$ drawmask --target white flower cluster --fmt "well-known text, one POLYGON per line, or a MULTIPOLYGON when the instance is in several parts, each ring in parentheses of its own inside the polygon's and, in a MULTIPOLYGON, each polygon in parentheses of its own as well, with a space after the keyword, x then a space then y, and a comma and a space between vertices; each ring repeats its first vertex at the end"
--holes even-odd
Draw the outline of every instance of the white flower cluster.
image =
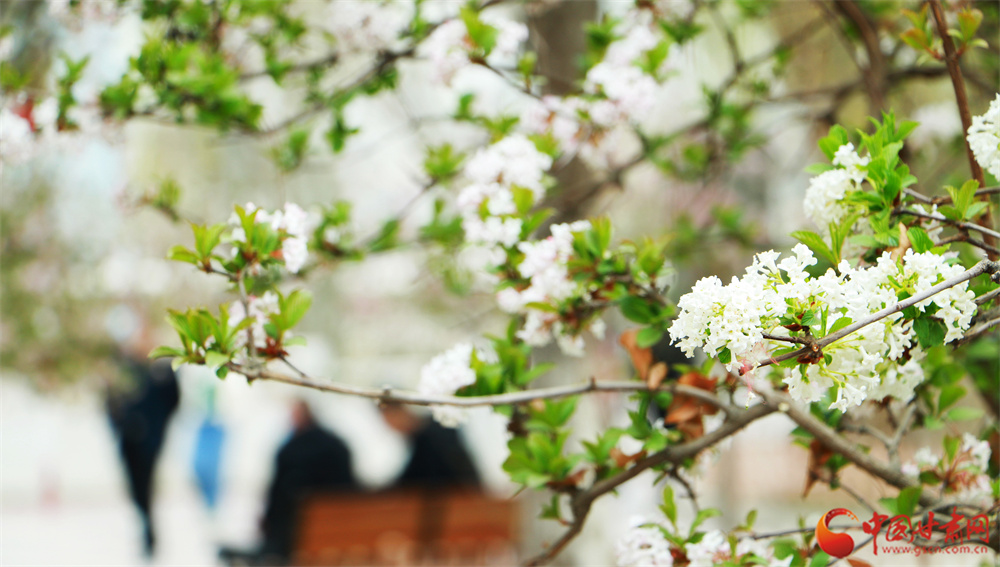
POLYGON ((742 538, 737 543, 734 557, 732 548, 728 539, 724 533, 718 530, 714 530, 705 534, 698 543, 690 543, 685 545, 685 553, 690 562, 687 567, 712 567, 726 561, 731 561, 743 564, 742 560, 752 554, 763 560, 765 565, 787 567, 790 563, 793 556, 791 555, 783 560, 776 559, 772 549, 763 541, 750 538, 742 538))
POLYGON ((603 127, 612 126, 623 119, 637 121, 647 114, 654 104, 657 87, 656 79, 642 71, 635 63, 664 40, 661 29, 655 22, 630 19, 623 24, 623 28, 616 30, 622 37, 609 45, 603 60, 589 70, 584 82, 584 91, 592 95, 603 94, 606 100, 593 103, 588 110, 594 123, 603 127))
POLYGON ((547 96, 531 105, 522 114, 519 126, 527 132, 540 134, 549 132, 564 152, 577 152, 588 163, 596 167, 612 167, 616 153, 630 134, 627 124, 639 124, 654 106, 658 87, 657 79, 643 71, 636 63, 665 40, 662 29, 650 16, 649 10, 635 9, 626 17, 615 31, 619 38, 610 44, 603 59, 588 71, 583 86, 586 97, 572 96, 564 98, 547 96))
MULTIPOLYGON (((447 351, 436 356, 422 368, 417 389, 420 394, 439 395, 454 395, 457 390, 475 383, 477 374, 471 367, 473 354, 477 353, 481 359, 490 359, 495 357, 492 352, 482 349, 477 349, 470 343, 459 343, 447 351)), ((462 408, 454 406, 430 405, 434 419, 446 427, 456 427, 467 419, 466 411, 462 408)))
MULTIPOLYGON (((780 255, 772 250, 758 254, 744 276, 725 286, 714 276, 700 280, 678 303, 681 311, 669 331, 673 340, 690 358, 699 346, 710 356, 717 356, 726 348, 732 356, 727 366, 731 372, 737 365, 755 364, 760 351, 769 351, 762 335, 787 336, 789 331, 782 322, 799 320, 808 311, 819 314, 825 311, 828 330, 845 316, 855 323, 898 301, 899 294, 914 295, 964 271, 961 266, 948 264, 949 257, 926 252, 918 255, 908 250, 899 264, 886 252, 873 267, 853 268, 845 261, 838 266, 839 274, 832 269, 814 279, 804 270, 817 262, 808 248, 800 243, 793 249, 795 256, 777 261, 780 255)), ((905 400, 912 396, 914 387, 924 379, 919 361, 924 354, 916 344, 912 321, 904 320, 902 313, 895 313, 823 348, 827 358, 786 370, 784 380, 792 397, 803 402, 817 402, 829 388, 837 387, 837 397, 832 406, 844 411, 868 398, 879 399, 889 396, 905 400)), ((914 306, 920 311, 936 305, 934 315, 946 325, 945 343, 961 338, 977 308, 966 282, 930 297, 914 306)))
POLYGON ((930 471, 945 479, 948 483, 945 489, 946 493, 954 494, 960 501, 971 503, 989 503, 992 499, 992 490, 988 470, 991 453, 989 442, 980 440, 968 433, 964 433, 962 443, 953 463, 945 463, 943 458, 937 455, 928 447, 922 447, 915 453, 913 461, 906 463, 902 466, 903 473, 913 477, 918 477, 920 473, 930 471))
POLYGON ((413 6, 411 2, 393 1, 349 0, 338 0, 330 3, 326 27, 335 37, 340 48, 347 51, 359 51, 376 52, 392 48, 409 25, 413 17, 413 6))
MULTIPOLYGON (((521 276, 531 281, 525 289, 505 288, 497 294, 498 305, 507 313, 523 313, 527 321, 517 335, 527 343, 537 346, 547 345, 554 336, 565 353, 575 355, 583 355, 583 336, 567 334, 557 314, 530 307, 532 303, 556 303, 575 295, 579 286, 570 280, 566 264, 572 254, 573 234, 591 228, 588 221, 555 225, 550 228, 552 235, 540 241, 522 241, 523 223, 515 201, 515 189, 530 197, 532 206, 544 196, 546 172, 552 165, 551 157, 538 151, 533 142, 524 136, 515 134, 477 152, 465 165, 464 175, 471 183, 462 190, 457 199, 457 205, 462 215, 466 241, 473 245, 467 250, 474 250, 485 268, 495 267, 506 262, 508 250, 516 247, 524 256, 517 268, 521 276)), ((603 324, 597 321, 590 330, 597 335, 603 335, 603 324)))
POLYGON ((616 563, 617 567, 669 567, 673 565, 673 556, 670 550, 670 544, 657 525, 640 521, 618 540, 615 545, 616 563))
POLYGON ((967 140, 979 165, 996 178, 1000 179, 1000 92, 992 102, 987 112, 980 116, 973 116, 972 124, 969 128, 967 140))
POLYGON ((522 239, 523 225, 514 197, 515 188, 531 198, 530 206, 544 196, 546 172, 552 165, 552 158, 538 151, 532 141, 522 135, 511 135, 486 148, 481 148, 464 166, 464 176, 470 183, 461 190, 456 203, 462 218, 467 246, 459 257, 460 261, 482 281, 490 286, 497 282, 491 271, 507 260, 507 249, 514 248, 522 239))
MULTIPOLYGON (((233 302, 229 309, 229 325, 235 327, 248 317, 253 321, 247 329, 252 333, 254 346, 259 349, 265 347, 267 335, 264 326, 269 321, 269 315, 279 313, 279 305, 277 293, 268 290, 261 296, 249 296, 246 306, 239 300, 233 302)), ((247 332, 241 332, 237 339, 238 348, 246 347, 248 336, 247 332)))
POLYGON ((812 179, 806 193, 804 204, 804 212, 825 236, 829 236, 829 225, 838 223, 851 212, 843 201, 849 192, 858 190, 866 175, 864 167, 868 165, 870 158, 861 158, 855 151, 854 145, 849 143, 840 147, 835 154, 833 161, 835 168, 822 173, 812 179))
POLYGON ((538 151, 533 142, 523 136, 513 134, 488 147, 479 150, 467 163, 464 169, 464 175, 471 183, 460 192, 457 203, 463 218, 463 227, 468 242, 489 248, 503 247, 511 248, 521 240, 522 222, 519 218, 513 191, 515 187, 529 191, 533 199, 532 204, 543 197, 545 173, 552 165, 552 158, 538 151))
MULTIPOLYGON (((271 229, 283 234, 281 249, 281 257, 287 269, 292 273, 297 273, 305 263, 308 256, 308 235, 310 227, 309 216, 301 207, 294 203, 286 203, 284 209, 280 209, 270 213, 262 209, 258 209, 254 203, 250 202, 245 205, 246 214, 250 214, 256 211, 255 222, 270 225, 271 229)), ((233 213, 229 219, 229 224, 234 227, 231 233, 231 240, 235 242, 246 242, 246 235, 237 215, 233 213)))
MULTIPOLYGON (((577 283, 572 281, 568 272, 567 263, 572 255, 574 234, 591 229, 590 221, 578 221, 573 223, 552 225, 550 236, 540 241, 524 242, 517 245, 525 256, 518 266, 518 270, 522 277, 529 279, 529 286, 523 289, 506 288, 499 291, 497 295, 498 304, 505 312, 525 314, 526 318, 523 328, 517 332, 517 336, 534 347, 547 345, 554 336, 563 353, 574 356, 582 356, 584 345, 582 334, 568 331, 556 312, 534 308, 531 304, 540 303, 552 305, 584 292, 577 283)), ((590 331, 599 338, 603 337, 604 325, 598 318, 590 326, 590 331)))
MULTIPOLYGON (((433 65, 436 78, 445 84, 449 84, 457 72, 471 64, 469 57, 476 47, 470 37, 465 23, 460 19, 451 19, 439 25, 423 43, 423 49, 433 65)), ((492 65, 505 63, 515 58, 521 45, 528 37, 528 29, 524 24, 500 17, 493 13, 483 13, 479 15, 480 21, 496 30, 495 44, 485 60, 492 65)))

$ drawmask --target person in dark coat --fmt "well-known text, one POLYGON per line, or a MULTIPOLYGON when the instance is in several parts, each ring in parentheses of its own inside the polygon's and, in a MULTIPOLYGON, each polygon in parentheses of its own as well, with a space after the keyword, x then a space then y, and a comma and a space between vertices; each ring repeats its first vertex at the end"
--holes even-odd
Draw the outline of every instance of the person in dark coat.
POLYGON ((300 504, 303 498, 313 492, 336 490, 352 490, 357 488, 352 472, 351 455, 345 443, 338 437, 318 425, 308 405, 303 401, 297 401, 292 409, 293 433, 277 454, 274 475, 268 491, 266 508, 262 523, 264 541, 259 559, 272 564, 286 563, 291 556, 295 541, 300 504))
POLYGON ((442 488, 456 486, 479 487, 480 481, 475 467, 458 434, 457 430, 444 427, 429 417, 419 416, 400 404, 384 404, 381 408, 382 415, 388 425, 405 436, 412 450, 411 457, 400 476, 394 484, 398 487, 442 488))
POLYGON ((129 379, 123 388, 110 390, 107 399, 108 416, 116 436, 119 451, 125 468, 129 494, 139 512, 142 523, 144 552, 149 557, 154 553, 156 541, 152 515, 152 499, 155 468, 163 443, 169 421, 178 405, 180 396, 178 383, 168 359, 151 362, 133 353, 123 355, 121 362, 129 379))

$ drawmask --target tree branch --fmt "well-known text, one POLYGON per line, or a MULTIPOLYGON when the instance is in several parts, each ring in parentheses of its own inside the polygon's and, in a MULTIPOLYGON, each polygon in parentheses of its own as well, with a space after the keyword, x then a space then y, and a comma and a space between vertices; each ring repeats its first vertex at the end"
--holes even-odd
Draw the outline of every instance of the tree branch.
POLYGON ((832 3, 857 29, 863 41, 868 58, 868 65, 859 68, 871 102, 871 115, 878 115, 885 107, 886 78, 887 78, 885 57, 881 51, 879 39, 872 23, 857 3, 850 1, 837 1, 832 3))
MULTIPOLYGON (((955 93, 963 128, 963 134, 967 133, 971 125, 971 113, 962 73, 959 64, 959 57, 951 37, 948 32, 948 26, 943 11, 940 0, 927 0, 935 20, 944 51, 944 58, 955 93)), ((981 168, 976 160, 966 137, 964 137, 966 152, 973 178, 977 180, 981 187, 985 186, 984 176, 981 168)))
MULTIPOLYGON (((955 93, 963 128, 963 139, 972 177, 979 183, 979 187, 986 187, 984 175, 980 166, 976 160, 968 140, 967 134, 972 124, 969 104, 959 60, 961 54, 957 52, 951 37, 948 32, 948 26, 943 11, 940 0, 928 0, 934 17, 945 54, 945 60, 955 93)), ((988 207, 978 219, 979 224, 985 227, 993 225, 991 212, 988 207)), ((997 236, 988 236, 985 243, 994 248, 997 246, 997 236)), ((997 260, 999 255, 995 252, 990 252, 988 257, 992 260, 997 260)))
POLYGON ((1000 238, 1000 233, 991 229, 977 224, 960 221, 956 221, 935 213, 927 213, 901 208, 897 208, 892 212, 895 214, 907 215, 939 221, 962 229, 976 231, 993 238, 1000 238))
POLYGON ((575 395, 602 392, 670 392, 694 398, 718 408, 731 416, 739 409, 705 390, 675 383, 666 384, 651 390, 645 382, 631 381, 599 381, 592 379, 587 383, 527 390, 502 394, 478 396, 465 396, 433 395, 391 388, 372 388, 328 381, 319 381, 292 367, 300 376, 292 376, 264 368, 255 368, 230 362, 227 367, 232 371, 243 375, 252 380, 268 380, 321 391, 374 399, 383 402, 423 406, 442 405, 461 407, 495 406, 525 403, 536 400, 561 398, 575 395))
POLYGON ((529 566, 542 565, 549 562, 569 544, 581 531, 594 501, 648 469, 670 463, 678 464, 737 432, 752 422, 776 411, 777 407, 772 404, 760 404, 745 410, 736 409, 721 427, 692 442, 667 448, 638 461, 634 466, 612 477, 598 482, 588 489, 577 493, 572 497, 571 506, 574 515, 573 520, 565 533, 544 552, 526 561, 524 565, 529 566))
MULTIPOLYGON (((878 461, 862 451, 836 431, 812 415, 807 409, 802 409, 788 395, 771 391, 762 391, 761 394, 769 404, 779 407, 797 424, 810 433, 830 450, 841 454, 858 467, 872 475, 900 489, 920 486, 919 482, 907 476, 899 469, 878 461)), ((926 491, 921 493, 920 504, 933 505, 939 500, 926 491)))

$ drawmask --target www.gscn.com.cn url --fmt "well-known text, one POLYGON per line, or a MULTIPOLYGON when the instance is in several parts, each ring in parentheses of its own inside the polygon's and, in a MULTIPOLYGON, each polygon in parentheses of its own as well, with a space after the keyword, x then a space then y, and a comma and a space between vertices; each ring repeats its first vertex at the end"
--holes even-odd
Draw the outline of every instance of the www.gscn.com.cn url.
POLYGON ((917 556, 935 554, 986 554, 991 548, 981 545, 932 546, 929 547, 884 545, 878 549, 881 553, 892 554, 910 554, 917 556))

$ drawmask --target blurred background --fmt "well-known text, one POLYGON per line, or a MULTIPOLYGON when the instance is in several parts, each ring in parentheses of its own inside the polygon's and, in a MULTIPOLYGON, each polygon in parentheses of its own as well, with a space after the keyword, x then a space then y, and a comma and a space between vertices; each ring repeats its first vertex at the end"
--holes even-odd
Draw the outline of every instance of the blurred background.
MULTIPOLYGON (((76 135, 37 148, 28 160, 2 166, 0 344, 0 562, 4 565, 131 565, 145 562, 141 521, 131 502, 109 403, 127 378, 117 354, 144 329, 152 346, 176 341, 163 321, 165 309, 232 302, 222 284, 164 257, 172 244, 190 244, 190 229, 168 212, 198 223, 223 221, 238 202, 276 209, 289 200, 307 208, 342 198, 354 202, 353 229, 367 236, 421 192, 424 147, 447 140, 467 149, 486 141, 482 131, 447 120, 463 93, 476 92, 477 112, 518 115, 529 101, 486 69, 464 69, 449 88, 432 82, 426 60, 402 61, 397 91, 351 102, 345 116, 362 130, 335 156, 315 132, 304 165, 288 174, 270 158, 278 140, 138 119, 106 136, 76 135)), ((787 232, 806 227, 801 202, 809 177, 803 168, 821 159, 814 142, 834 122, 861 128, 872 106, 863 87, 850 27, 831 2, 770 1, 758 14, 741 2, 712 3, 695 21, 707 31, 669 54, 675 76, 664 85, 643 128, 660 133, 682 130, 708 113, 703 86, 717 89, 734 75, 733 43, 747 60, 792 44, 789 57, 769 57, 729 90, 729 102, 750 104, 754 112, 734 118, 743 146, 718 147, 735 139, 716 130, 685 130, 686 143, 677 149, 683 170, 672 176, 647 163, 587 196, 568 191, 551 202, 568 218, 609 214, 623 239, 669 231, 679 274, 674 299, 703 275, 740 273, 755 250, 788 246, 787 232)), ((321 425, 343 439, 352 454, 352 473, 365 491, 393 486, 406 465, 411 449, 369 400, 306 392, 286 385, 217 377, 202 368, 180 367, 176 409, 166 421, 152 489, 157 542, 153 565, 216 565, 220 546, 254 547, 277 452, 290 437, 295 400, 307 399, 321 425)), ((423 364, 458 341, 503 331, 506 319, 460 258, 405 248, 311 274, 314 305, 301 324, 309 345, 292 349, 291 361, 312 375, 358 385, 414 388, 423 364)), ((755 506, 760 530, 794 528, 799 516, 812 523, 829 508, 854 504, 846 494, 817 486, 808 501, 802 499, 807 453, 788 442, 789 426, 776 417, 755 424, 705 460, 696 485, 703 505, 722 508, 721 526, 736 524, 755 506)), ((15 31, 3 39, 11 64, 41 68, 60 65, 59 51, 92 58, 76 88, 83 99, 119 77, 144 40, 137 14, 91 19, 83 26, 67 25, 60 5, 4 0, 0 17, 15 31)), ((938 187, 962 167, 961 127, 946 73, 921 71, 895 38, 902 23, 886 14, 909 2, 865 3, 893 69, 907 70, 886 86, 884 105, 923 123, 914 135, 909 162, 925 187, 938 187)), ((570 76, 583 48, 580 22, 626 9, 625 1, 512 3, 495 9, 529 25, 543 74, 570 76)), ((646 474, 596 506, 583 534, 556 564, 601 565, 613 563, 613 544, 634 517, 655 514, 658 490, 646 474)), ((496 497, 511 498, 517 490, 500 468, 506 456, 506 421, 486 410, 476 410, 459 433, 484 487, 496 497)), ((611 318, 604 341, 589 338, 585 358, 565 360, 553 349, 540 355, 561 362, 545 384, 628 378, 633 370, 617 339, 628 323, 611 318)), ((968 63, 974 113, 981 113, 996 91, 996 2, 982 2, 990 48, 968 63)), ((579 401, 574 444, 611 425, 627 424, 625 396, 603 393, 579 401)), ((301 98, 264 75, 245 81, 242 86, 264 109, 262 124, 276 125, 301 110, 301 98)), ((527 492, 517 497, 522 553, 532 553, 558 536, 560 525, 535 519, 543 501, 527 492)), ((297 0, 294 10, 313 18, 335 18, 351 1, 297 0)), ((601 172, 576 164, 559 181, 568 186, 594 184, 601 172)), ((432 201, 416 200, 404 236, 432 216, 432 201)), ((460 2, 428 1, 430 19, 454 15, 460 2)), ((856 490, 876 498, 882 488, 858 476, 856 490)), ((618 163, 626 163, 635 147, 623 142, 618 163)), ((679 12, 691 10, 690 2, 667 3, 679 12)), ((909 557, 900 565, 939 560, 909 557)))

